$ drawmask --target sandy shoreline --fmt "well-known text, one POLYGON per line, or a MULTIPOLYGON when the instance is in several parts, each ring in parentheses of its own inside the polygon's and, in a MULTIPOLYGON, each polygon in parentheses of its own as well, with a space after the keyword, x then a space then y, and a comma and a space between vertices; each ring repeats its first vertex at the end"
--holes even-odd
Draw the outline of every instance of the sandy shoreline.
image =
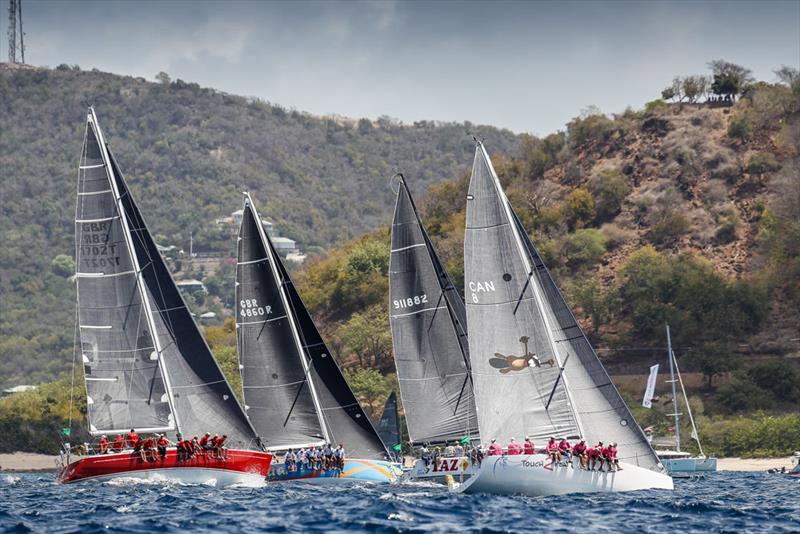
POLYGON ((56 468, 56 461, 59 457, 56 455, 51 455, 22 452, 16 452, 12 454, 0 454, 0 471, 5 472, 14 471, 18 472, 41 471, 54 471, 56 468))
MULTIPOLYGON (((23 452, 17 452, 12 454, 0 454, 0 471, 6 472, 13 471, 21 472, 32 471, 55 471, 58 456, 23 452)), ((789 470, 792 466, 792 460, 788 457, 778 458, 747 459, 737 458, 718 458, 718 471, 740 471, 765 472, 769 469, 774 468, 780 469, 783 465, 789 470)))

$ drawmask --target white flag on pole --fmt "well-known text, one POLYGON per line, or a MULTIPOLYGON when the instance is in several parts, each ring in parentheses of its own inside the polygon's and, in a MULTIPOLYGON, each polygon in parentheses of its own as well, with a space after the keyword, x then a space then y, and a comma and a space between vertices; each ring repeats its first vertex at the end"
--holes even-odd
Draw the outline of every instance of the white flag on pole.
POLYGON ((659 363, 650 367, 650 374, 648 378, 647 383, 646 389, 642 403, 642 407, 651 408, 652 406, 652 401, 656 384, 657 376, 659 368, 659 363))

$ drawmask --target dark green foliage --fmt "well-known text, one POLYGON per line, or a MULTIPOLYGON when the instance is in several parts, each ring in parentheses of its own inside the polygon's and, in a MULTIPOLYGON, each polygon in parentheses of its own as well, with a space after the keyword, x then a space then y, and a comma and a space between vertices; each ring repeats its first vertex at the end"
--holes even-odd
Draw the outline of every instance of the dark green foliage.
POLYGON ((708 453, 723 457, 774 457, 787 456, 797 449, 797 445, 800 441, 800 414, 795 413, 782 416, 771 416, 760 412, 751 416, 732 419, 715 418, 701 425, 699 430, 708 453))
POLYGON ((596 217, 598 222, 604 222, 613 219, 621 210, 623 202, 631 190, 626 178, 619 170, 613 169, 604 169, 593 178, 589 184, 590 190, 594 197, 596 217))
POLYGON ((606 251, 607 238, 603 233, 596 229, 580 229, 575 232, 567 235, 562 243, 561 253, 564 258, 564 263, 574 270, 586 266, 590 266, 596 263, 606 251))
POLYGON ((759 152, 752 155, 747 164, 747 172, 751 174, 761 174, 769 172, 774 172, 780 169, 780 165, 774 155, 769 152, 759 152))
POLYGON ((712 92, 717 95, 729 95, 734 96, 740 93, 745 89, 746 85, 753 82, 752 71, 739 65, 719 59, 709 62, 709 66, 712 71, 713 79, 710 87, 712 92))
MULTIPOLYGON (((685 255, 670 257, 659 253, 648 246, 631 255, 621 271, 619 294, 624 309, 632 319, 633 332, 641 338, 650 340, 663 338, 663 329, 666 322, 673 326, 677 346, 705 347, 698 354, 719 362, 718 352, 725 350, 724 344, 758 331, 766 317, 768 309, 768 294, 765 288, 751 281, 727 281, 715 272, 709 264, 685 255)), ((710 383, 713 377, 706 375, 710 383)))
POLYGON ((695 348, 690 351, 687 357, 687 361, 689 368, 700 372, 706 377, 706 385, 709 389, 713 387, 714 378, 724 373, 737 369, 741 364, 741 358, 738 354, 734 353, 730 344, 720 343, 714 340, 710 340, 695 348))
POLYGON ((567 126, 567 134, 571 148, 575 148, 582 145, 589 145, 604 144, 610 141, 615 137, 620 139, 624 136, 625 128, 622 122, 609 118, 602 114, 592 114, 585 117, 579 117, 572 120, 567 126))
POLYGON ((736 372, 730 381, 719 388, 719 403, 731 412, 744 411, 760 409, 771 409, 777 406, 785 406, 790 408, 800 402, 800 368, 790 363, 781 361, 768 361, 758 363, 736 372))
MULTIPOLYGON (((236 239, 215 221, 241 207, 241 190, 249 190, 280 234, 300 241, 303 246, 330 246, 388 223, 394 198, 386 180, 400 167, 420 191, 440 180, 457 176, 470 167, 474 146, 468 132, 491 140, 493 152, 516 152, 520 139, 509 131, 456 123, 405 126, 384 118, 374 123, 365 119, 356 123, 317 117, 250 98, 238 97, 158 74, 158 83, 64 66, 57 69, 0 69, 0 197, 4 206, 0 214, 0 289, 3 318, 0 328, 0 386, 48 380, 70 364, 74 315, 74 285, 63 276, 67 264, 50 265, 57 255, 73 256, 76 173, 85 126, 86 105, 94 104, 102 127, 152 232, 168 237, 168 243, 188 251, 189 233, 193 232, 195 251, 233 251, 236 239)), ((213 294, 229 300, 230 282, 220 281, 213 294)))
POLYGON ((595 200, 592 194, 585 189, 579 188, 571 192, 566 199, 563 208, 564 217, 568 225, 571 229, 582 228, 590 224, 596 218, 595 204, 595 200))

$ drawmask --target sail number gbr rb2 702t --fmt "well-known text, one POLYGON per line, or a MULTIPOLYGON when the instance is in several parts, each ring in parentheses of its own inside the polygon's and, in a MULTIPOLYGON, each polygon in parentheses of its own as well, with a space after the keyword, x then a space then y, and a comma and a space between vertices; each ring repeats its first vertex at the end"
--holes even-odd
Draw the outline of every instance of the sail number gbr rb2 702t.
POLYGON ((109 242, 109 226, 108 222, 93 222, 89 223, 81 223, 82 238, 80 245, 80 255, 83 266, 87 268, 97 268, 115 266, 120 266, 120 259, 117 248, 119 243, 109 242))

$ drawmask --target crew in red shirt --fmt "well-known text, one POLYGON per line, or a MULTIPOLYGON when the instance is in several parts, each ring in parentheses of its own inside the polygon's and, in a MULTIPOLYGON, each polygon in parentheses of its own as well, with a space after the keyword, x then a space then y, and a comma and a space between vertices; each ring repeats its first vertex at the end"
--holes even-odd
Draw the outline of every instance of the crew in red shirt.
POLYGON ((152 436, 147 438, 143 442, 141 450, 141 456, 142 460, 151 461, 156 461, 155 448, 155 442, 152 436))
POLYGON ((561 458, 557 443, 555 441, 555 437, 550 437, 548 442, 546 446, 546 452, 554 463, 560 461, 561 458))
POLYGON ((164 435, 165 434, 160 434, 156 442, 158 453, 162 460, 166 459, 167 452, 167 448, 170 443, 164 435))
POLYGON ((493 438, 491 441, 491 444, 488 449, 488 456, 502 456, 503 452, 502 446, 500 444, 496 443, 496 439, 493 438))
POLYGON ((523 449, 523 453, 526 455, 530 455, 535 454, 535 448, 534 443, 528 435, 525 439, 523 449))
POLYGON ((211 445, 209 441, 211 435, 208 431, 200 438, 199 442, 199 446, 203 449, 210 449, 211 445))
POLYGON ((507 447, 507 455, 518 455, 522 454, 522 446, 516 442, 514 437, 512 437, 507 447))
POLYGON ((120 452, 124 449, 125 443, 125 441, 122 435, 118 435, 114 438, 112 448, 114 452, 120 452))
POLYGON ((98 444, 99 454, 106 454, 108 453, 109 445, 109 440, 108 440, 106 435, 102 435, 100 440, 98 444))
POLYGON ((603 471, 603 465, 607 460, 608 448, 600 441, 595 447, 598 454, 596 458, 600 465, 599 466, 598 470, 603 471))
POLYGON ((607 460, 609 465, 609 469, 622 470, 622 468, 617 457, 617 442, 613 442, 609 447, 607 451, 607 460))
POLYGON ((132 428, 130 432, 127 436, 125 443, 128 448, 136 449, 139 442, 139 435, 132 428))
POLYGON ((578 458, 580 468, 585 470, 587 467, 587 448, 584 440, 579 440, 581 441, 572 447, 572 453, 573 457, 578 458))
POLYGON ((569 466, 573 468, 571 461, 571 445, 567 440, 566 436, 561 439, 558 445, 559 453, 562 459, 566 460, 569 466))

